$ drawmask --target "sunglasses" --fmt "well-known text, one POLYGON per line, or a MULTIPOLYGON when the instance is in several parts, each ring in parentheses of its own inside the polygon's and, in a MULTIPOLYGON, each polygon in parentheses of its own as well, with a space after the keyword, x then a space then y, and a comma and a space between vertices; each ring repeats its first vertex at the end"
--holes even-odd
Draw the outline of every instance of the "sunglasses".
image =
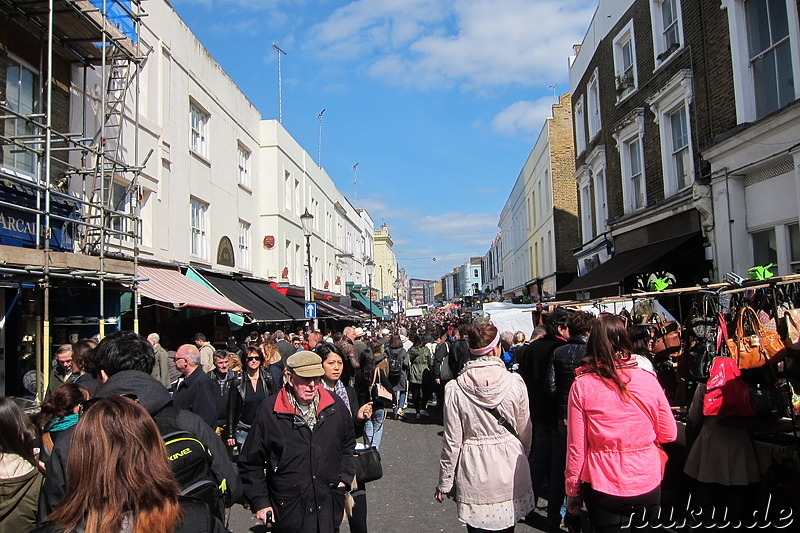
POLYGON ((247 361, 261 361, 261 358, 259 357, 247 357, 247 361))
MULTIPOLYGON (((79 405, 79 414, 83 414, 99 401, 108 397, 94 397, 82 401, 79 405)), ((126 394, 114 395, 127 398, 134 401, 134 402, 139 403, 137 394, 127 393, 126 394)))

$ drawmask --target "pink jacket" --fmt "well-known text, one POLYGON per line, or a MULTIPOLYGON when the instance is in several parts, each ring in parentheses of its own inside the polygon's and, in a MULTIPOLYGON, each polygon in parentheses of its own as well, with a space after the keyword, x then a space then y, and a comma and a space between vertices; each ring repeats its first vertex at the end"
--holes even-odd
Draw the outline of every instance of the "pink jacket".
POLYGON ((568 415, 567 460, 565 474, 565 485, 567 496, 578 496, 581 482, 591 483, 593 489, 606 494, 618 496, 637 496, 653 490, 661 481, 659 452, 654 443, 656 436, 661 443, 676 440, 677 426, 666 397, 654 376, 641 368, 633 367, 618 370, 630 394, 634 394, 650 411, 650 417, 643 412, 636 402, 619 394, 615 386, 606 383, 595 373, 580 374, 580 368, 570 391, 568 402, 568 415), (656 421, 658 428, 654 428, 651 418, 656 421))

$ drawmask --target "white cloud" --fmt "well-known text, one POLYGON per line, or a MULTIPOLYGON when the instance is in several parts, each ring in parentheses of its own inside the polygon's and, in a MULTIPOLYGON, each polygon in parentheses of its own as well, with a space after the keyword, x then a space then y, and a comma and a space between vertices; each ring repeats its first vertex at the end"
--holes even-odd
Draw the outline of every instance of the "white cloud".
POLYGON ((513 84, 527 87, 558 82, 566 77, 567 61, 572 45, 580 41, 595 9, 596 1, 592 0, 439 0, 410 0, 403 2, 388 0, 358 0, 337 10, 325 21, 312 27, 311 37, 329 59, 357 58, 368 63, 370 71, 375 77, 386 78, 395 83, 418 87, 453 86, 477 90, 513 84))
POLYGON ((534 101, 519 101, 514 103, 498 114, 492 121, 492 128, 497 132, 505 135, 512 136, 523 134, 537 133, 542 129, 545 119, 552 115, 552 109, 553 101, 552 97, 548 96, 534 101))

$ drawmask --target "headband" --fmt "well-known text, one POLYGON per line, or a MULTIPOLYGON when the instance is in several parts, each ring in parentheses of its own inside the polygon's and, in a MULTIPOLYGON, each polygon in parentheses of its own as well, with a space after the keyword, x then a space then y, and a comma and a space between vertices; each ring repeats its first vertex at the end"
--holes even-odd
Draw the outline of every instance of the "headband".
POLYGON ((486 347, 475 349, 470 348, 469 350, 471 354, 477 356, 481 356, 486 354, 490 352, 497 346, 500 341, 499 331, 496 336, 492 342, 488 345, 486 347))

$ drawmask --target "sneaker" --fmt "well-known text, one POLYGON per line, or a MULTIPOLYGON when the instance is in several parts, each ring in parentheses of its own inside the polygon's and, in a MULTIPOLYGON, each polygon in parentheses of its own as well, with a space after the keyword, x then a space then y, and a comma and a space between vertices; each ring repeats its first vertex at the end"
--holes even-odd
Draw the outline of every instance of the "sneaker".
POLYGON ((418 414, 423 417, 428 417, 430 416, 427 410, 425 409, 421 409, 418 414))
POLYGON ((404 417, 404 412, 402 408, 401 408, 397 410, 396 414, 395 419, 399 419, 404 417))
POLYGON ((416 416, 417 419, 420 419, 424 416, 420 413, 417 413, 416 416))

